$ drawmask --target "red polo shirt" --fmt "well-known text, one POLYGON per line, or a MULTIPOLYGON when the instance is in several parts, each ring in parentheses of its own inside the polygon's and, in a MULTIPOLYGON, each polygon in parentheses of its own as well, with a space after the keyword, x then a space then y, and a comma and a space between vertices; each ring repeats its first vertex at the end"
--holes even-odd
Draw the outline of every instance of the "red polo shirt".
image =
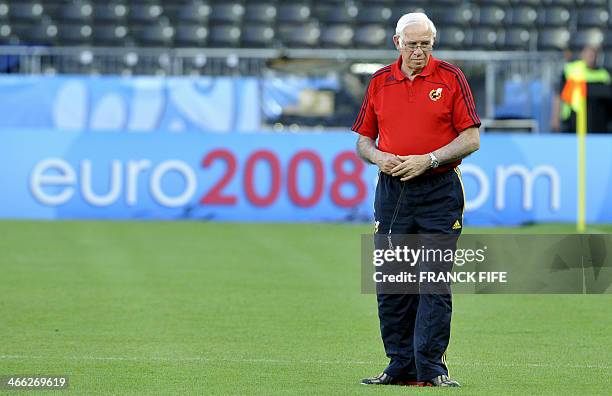
MULTIPOLYGON (((378 140, 378 148, 382 151, 400 155, 426 154, 448 144, 467 128, 474 126, 479 127, 481 123, 476 111, 473 98, 465 76, 458 67, 430 56, 428 63, 419 75, 411 81, 401 72, 402 56, 396 62, 377 71, 372 77, 359 114, 352 128, 357 133, 378 140)), ((439 171, 445 171, 458 165, 461 161, 440 166, 439 171)))

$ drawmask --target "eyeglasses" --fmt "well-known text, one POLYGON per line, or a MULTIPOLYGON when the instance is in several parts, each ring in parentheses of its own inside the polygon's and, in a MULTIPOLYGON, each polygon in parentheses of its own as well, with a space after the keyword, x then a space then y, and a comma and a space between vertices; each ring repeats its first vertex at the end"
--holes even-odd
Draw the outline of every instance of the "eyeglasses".
POLYGON ((407 49, 411 51, 416 51, 419 47, 423 52, 432 50, 433 46, 430 42, 422 43, 416 43, 410 42, 408 43, 403 43, 402 47, 403 49, 407 49))

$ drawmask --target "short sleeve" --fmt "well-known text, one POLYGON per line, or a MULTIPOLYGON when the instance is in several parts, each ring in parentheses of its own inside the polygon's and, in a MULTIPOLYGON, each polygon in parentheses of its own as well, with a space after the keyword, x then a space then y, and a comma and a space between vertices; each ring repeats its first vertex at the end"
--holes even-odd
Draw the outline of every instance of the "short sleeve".
POLYGON ((457 68, 455 76, 456 78, 456 84, 454 96, 453 111, 452 121, 454 129, 459 133, 471 127, 480 127, 481 122, 477 114, 474 100, 468 83, 463 73, 457 68))
POLYGON ((371 98, 372 96, 373 85, 371 82, 366 91, 363 102, 358 115, 351 129, 356 132, 362 135, 370 138, 376 140, 378 136, 378 121, 371 98))

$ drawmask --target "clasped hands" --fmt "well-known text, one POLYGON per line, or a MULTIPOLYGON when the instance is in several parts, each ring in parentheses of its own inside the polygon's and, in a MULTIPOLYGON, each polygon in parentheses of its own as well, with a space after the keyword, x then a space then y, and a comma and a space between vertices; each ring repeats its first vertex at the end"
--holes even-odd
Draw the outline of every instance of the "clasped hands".
POLYGON ((386 174, 396 177, 401 177, 401 181, 407 181, 420 175, 430 168, 431 163, 431 159, 428 154, 420 155, 414 155, 400 156, 388 153, 381 152, 382 155, 376 163, 381 171, 386 174))

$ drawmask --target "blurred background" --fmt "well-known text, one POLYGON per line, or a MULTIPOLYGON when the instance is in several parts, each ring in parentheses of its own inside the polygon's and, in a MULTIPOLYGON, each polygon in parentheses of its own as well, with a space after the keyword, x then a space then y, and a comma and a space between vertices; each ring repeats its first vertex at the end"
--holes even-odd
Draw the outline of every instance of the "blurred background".
MULTIPOLYGON (((361 163, 353 153, 354 135, 350 131, 371 74, 397 57, 391 40, 397 18, 410 11, 425 11, 439 28, 433 55, 459 65, 469 80, 483 124, 483 149, 463 163, 469 225, 513 225, 540 222, 575 222, 577 206, 577 166, 575 134, 558 134, 558 96, 563 88, 565 63, 578 59, 585 45, 600 50, 593 69, 612 66, 609 0, 357 0, 263 1, 143 0, 127 1, 17 0, 0 2, 0 135, 4 149, 2 173, 6 190, 0 216, 11 218, 187 218, 247 221, 369 221, 376 170, 361 163)), ((612 143, 604 133, 610 130, 610 81, 594 84, 591 114, 596 114, 588 139, 587 221, 596 223, 612 221, 607 205, 611 198, 609 149, 612 143)))

